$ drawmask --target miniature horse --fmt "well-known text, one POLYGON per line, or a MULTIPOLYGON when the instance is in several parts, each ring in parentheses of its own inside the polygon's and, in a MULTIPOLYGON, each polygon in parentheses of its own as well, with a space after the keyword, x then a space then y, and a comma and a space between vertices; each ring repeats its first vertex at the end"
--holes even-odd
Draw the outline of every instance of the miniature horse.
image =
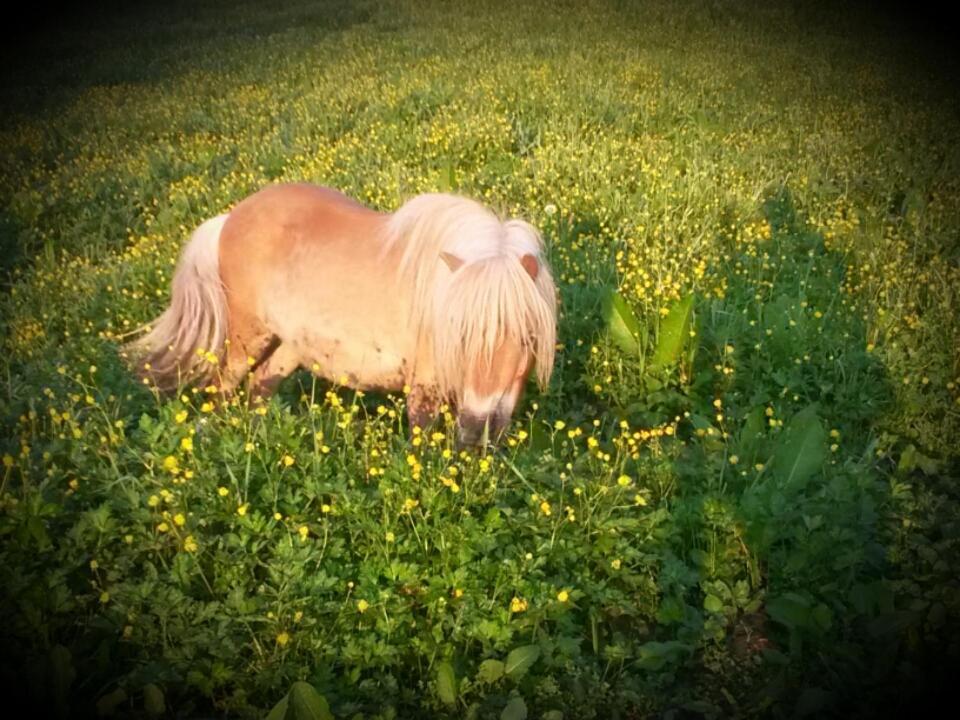
POLYGON ((173 280, 171 304, 128 349, 138 360, 139 373, 167 391, 185 382, 218 382, 229 393, 252 371, 251 394, 270 395, 280 380, 302 365, 333 382, 345 377, 349 386, 359 389, 398 390, 408 385, 407 411, 410 423, 421 426, 431 422, 443 402, 456 407, 461 443, 474 444, 499 436, 508 423, 532 367, 542 388, 548 383, 553 367, 556 336, 556 288, 543 256, 543 242, 534 227, 518 219, 505 222, 473 200, 446 194, 423 194, 412 199, 391 215, 373 211, 336 191, 303 183, 270 186, 241 201, 233 210, 202 223, 184 249, 173 280))

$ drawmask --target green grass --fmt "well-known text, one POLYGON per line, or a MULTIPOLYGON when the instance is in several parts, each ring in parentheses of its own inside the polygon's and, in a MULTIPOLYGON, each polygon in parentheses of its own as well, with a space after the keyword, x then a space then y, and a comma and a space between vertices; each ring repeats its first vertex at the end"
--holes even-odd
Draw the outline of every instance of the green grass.
POLYGON ((960 514, 957 509, 960 429, 960 160, 957 112, 941 57, 867 14, 817 4, 614 2, 586 9, 579 3, 203 3, 78 17, 9 53, 0 99, 0 238, 3 244, 0 378, 0 571, 4 684, 33 703, 36 715, 263 717, 294 686, 290 707, 316 689, 336 717, 589 717, 864 716, 910 710, 937 692, 960 657, 960 514), (563 298, 557 366, 548 392, 529 391, 502 450, 483 456, 454 452, 449 422, 415 436, 403 421, 403 396, 364 395, 295 374, 267 404, 218 403, 200 387, 167 399, 136 383, 118 352, 121 337, 164 307, 179 249, 193 227, 271 181, 329 184, 384 210, 424 190, 457 190, 541 227, 563 298))

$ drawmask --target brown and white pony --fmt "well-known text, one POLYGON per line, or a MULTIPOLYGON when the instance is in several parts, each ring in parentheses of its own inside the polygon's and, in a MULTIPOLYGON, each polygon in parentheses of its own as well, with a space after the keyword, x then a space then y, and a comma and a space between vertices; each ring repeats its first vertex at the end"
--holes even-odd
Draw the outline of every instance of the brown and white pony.
POLYGON ((173 280, 171 305, 129 349, 138 361, 138 371, 165 391, 187 382, 217 383, 224 392, 232 392, 252 370, 251 394, 268 395, 282 379, 301 365, 334 382, 346 377, 348 386, 360 389, 398 390, 408 385, 408 416, 412 424, 427 425, 445 401, 457 409, 461 443, 472 444, 498 437, 508 423, 531 368, 544 388, 552 373, 556 336, 556 288, 543 256, 543 242, 534 227, 520 220, 503 221, 477 202, 449 194, 426 194, 413 198, 392 214, 377 213, 334 190, 300 183, 269 186, 240 202, 231 212, 207 220, 194 233, 184 249, 173 280))

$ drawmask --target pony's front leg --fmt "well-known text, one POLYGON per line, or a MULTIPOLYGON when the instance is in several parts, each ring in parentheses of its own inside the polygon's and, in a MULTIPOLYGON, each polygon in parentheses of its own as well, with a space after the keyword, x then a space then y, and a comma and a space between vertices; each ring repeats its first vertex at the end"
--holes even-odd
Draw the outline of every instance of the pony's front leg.
POLYGON ((441 403, 439 395, 434 388, 414 384, 406 399, 408 419, 411 427, 417 427, 424 428, 431 424, 437 417, 441 403))

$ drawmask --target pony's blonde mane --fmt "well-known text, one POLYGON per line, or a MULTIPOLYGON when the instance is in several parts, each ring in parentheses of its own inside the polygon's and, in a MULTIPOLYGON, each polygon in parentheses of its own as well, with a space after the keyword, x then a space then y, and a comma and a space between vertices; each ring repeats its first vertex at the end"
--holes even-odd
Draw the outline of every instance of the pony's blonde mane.
POLYGON ((413 316, 420 325, 417 331, 431 339, 434 367, 441 395, 454 400, 463 390, 465 360, 479 358, 489 363, 500 340, 508 339, 526 346, 535 358, 537 379, 542 389, 548 384, 553 369, 556 338, 556 287, 543 256, 543 242, 536 229, 522 220, 501 221, 495 214, 475 201, 449 194, 423 194, 405 203, 387 222, 384 253, 400 247, 399 275, 413 289, 413 316), (533 281, 519 260, 529 254, 537 258, 539 269, 533 281), (452 275, 441 258, 447 252, 464 263, 452 275))

